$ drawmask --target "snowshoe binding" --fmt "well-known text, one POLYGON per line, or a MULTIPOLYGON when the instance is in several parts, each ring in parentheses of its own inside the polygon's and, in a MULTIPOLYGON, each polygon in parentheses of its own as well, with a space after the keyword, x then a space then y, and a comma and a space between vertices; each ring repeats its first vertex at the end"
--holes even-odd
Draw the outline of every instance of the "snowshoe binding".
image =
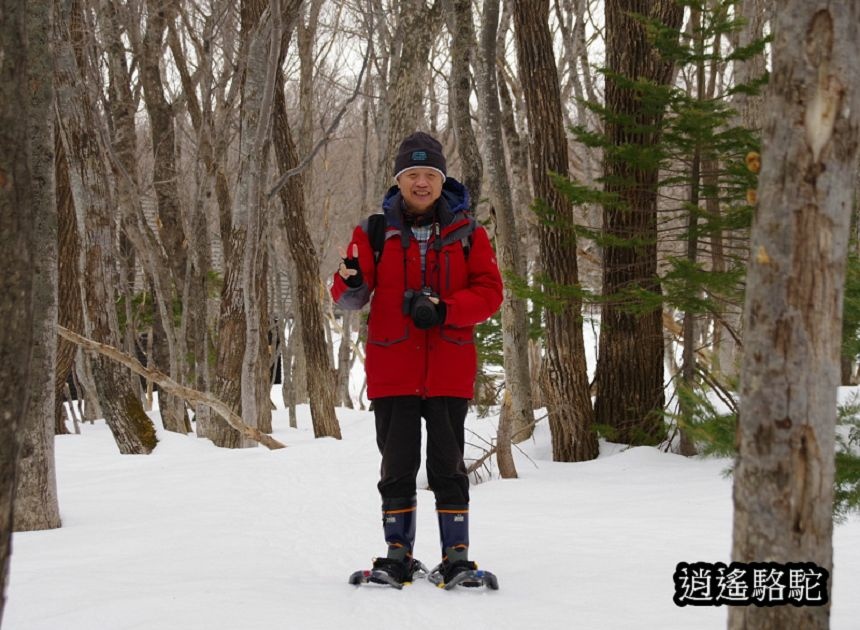
POLYGON ((428 580, 440 588, 450 590, 458 586, 475 588, 484 587, 497 591, 499 587, 497 577, 491 572, 479 569, 474 562, 466 560, 459 560, 452 562, 446 560, 433 569, 428 576, 428 580))
POLYGON ((411 584, 416 577, 424 577, 429 572, 424 564, 412 558, 401 560, 381 557, 383 558, 375 558, 372 569, 355 571, 349 578, 349 583, 355 585, 372 583, 395 588, 399 590, 405 585, 411 584))

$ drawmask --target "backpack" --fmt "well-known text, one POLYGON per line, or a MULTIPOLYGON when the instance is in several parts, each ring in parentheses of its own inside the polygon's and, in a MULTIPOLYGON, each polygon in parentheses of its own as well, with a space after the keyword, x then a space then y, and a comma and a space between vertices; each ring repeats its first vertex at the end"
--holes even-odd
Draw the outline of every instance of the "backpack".
MULTIPOLYGON (((379 264, 384 248, 386 225, 384 214, 373 214, 368 217, 367 230, 369 241, 373 251, 375 264, 379 264)), ((470 234, 460 239, 463 247, 464 257, 468 261, 472 240, 472 235, 470 234)))

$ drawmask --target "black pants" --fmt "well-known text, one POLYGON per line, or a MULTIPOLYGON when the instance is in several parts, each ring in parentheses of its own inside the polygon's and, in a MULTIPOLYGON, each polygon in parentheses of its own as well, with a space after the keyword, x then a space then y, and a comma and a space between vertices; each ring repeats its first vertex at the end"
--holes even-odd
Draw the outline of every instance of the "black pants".
POLYGON ((378 489, 383 499, 410 497, 416 495, 416 477, 421 462, 421 417, 425 419, 428 440, 426 466, 429 484, 435 495, 436 505, 465 505, 469 503, 469 483, 463 458, 464 450, 464 423, 468 407, 468 400, 463 398, 437 397, 423 399, 417 396, 380 397, 374 400, 377 443, 382 459, 378 489))

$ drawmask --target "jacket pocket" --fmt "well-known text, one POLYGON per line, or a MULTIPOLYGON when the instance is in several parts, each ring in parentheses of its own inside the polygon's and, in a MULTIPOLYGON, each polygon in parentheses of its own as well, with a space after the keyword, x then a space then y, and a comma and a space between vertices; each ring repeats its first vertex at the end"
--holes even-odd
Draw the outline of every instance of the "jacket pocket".
POLYGON ((440 330, 440 338, 447 342, 462 346, 474 344, 474 327, 457 327, 443 326, 440 330))
POLYGON ((401 336, 397 335, 394 331, 390 329, 381 333, 374 331, 369 325, 368 330, 368 343, 380 346, 390 346, 406 340, 409 336, 409 329, 408 324, 404 324, 401 336))
POLYGON ((383 313, 374 313, 371 311, 371 316, 368 322, 368 343, 380 346, 390 346, 406 340, 409 336, 409 326, 405 319, 398 313, 393 315, 386 313, 389 316, 378 317, 383 313))

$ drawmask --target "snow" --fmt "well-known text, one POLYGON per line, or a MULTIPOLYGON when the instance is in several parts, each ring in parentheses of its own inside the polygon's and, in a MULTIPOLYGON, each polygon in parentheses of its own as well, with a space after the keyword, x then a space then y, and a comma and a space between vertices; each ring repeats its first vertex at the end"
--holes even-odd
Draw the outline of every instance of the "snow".
MULTIPOLYGON (((217 449, 209 441, 160 431, 160 444, 151 456, 120 456, 104 423, 82 426, 83 434, 57 437, 57 473, 63 527, 52 531, 15 534, 3 627, 13 630, 328 629, 372 627, 502 629, 539 628, 706 630, 726 627, 726 608, 675 607, 672 575, 678 561, 729 562, 732 524, 731 480, 724 475, 728 460, 685 458, 649 448, 628 448, 603 442, 598 460, 574 464, 552 463, 546 420, 516 455, 519 480, 492 480, 472 486, 471 557, 500 577, 500 591, 441 591, 423 579, 400 591, 347 585, 347 576, 384 551, 376 485, 379 464, 372 412, 338 409, 344 440, 314 439, 307 406, 301 406, 298 429, 289 429, 286 411, 274 412, 275 437, 289 446, 281 451, 217 449)), ((857 629, 860 606, 860 517, 835 527, 832 629, 857 629)), ((416 556, 432 567, 440 552, 431 492, 420 489, 416 556)), ((469 417, 469 443, 494 435, 494 420, 469 417)))

